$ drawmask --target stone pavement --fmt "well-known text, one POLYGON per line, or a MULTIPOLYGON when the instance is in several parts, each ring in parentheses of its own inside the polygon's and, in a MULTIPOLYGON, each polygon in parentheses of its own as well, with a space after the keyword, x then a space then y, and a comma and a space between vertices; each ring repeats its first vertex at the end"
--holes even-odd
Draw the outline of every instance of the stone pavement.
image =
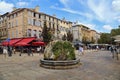
MULTIPOLYGON (((41 57, 42 59, 43 55, 41 55, 34 53, 34 56, 27 56, 27 54, 22 54, 24 55, 20 56, 17 54, 15 54, 11 57, 6 57, 6 58, 2 55, 0 55, 0 80, 120 80, 120 60, 112 59, 111 54, 109 51, 94 51, 90 52, 86 51, 84 55, 79 55, 76 53, 78 58, 79 57, 80 57, 82 65, 81 65, 77 68, 72 69, 62 70, 46 69, 39 66, 39 61, 41 57)), ((119 56, 120 58, 120 55, 119 56)))

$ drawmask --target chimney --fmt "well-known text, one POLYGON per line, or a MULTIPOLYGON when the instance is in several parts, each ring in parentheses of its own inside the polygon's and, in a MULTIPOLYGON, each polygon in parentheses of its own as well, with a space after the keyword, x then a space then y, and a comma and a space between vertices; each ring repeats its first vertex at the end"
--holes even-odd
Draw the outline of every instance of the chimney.
POLYGON ((56 17, 55 13, 54 15, 53 13, 53 17, 56 17))
POLYGON ((65 21, 66 20, 64 16, 62 20, 65 21))
POLYGON ((35 11, 38 12, 39 12, 39 8, 40 8, 38 5, 35 7, 35 11))
POLYGON ((13 7, 13 11, 17 9, 16 7, 13 7))

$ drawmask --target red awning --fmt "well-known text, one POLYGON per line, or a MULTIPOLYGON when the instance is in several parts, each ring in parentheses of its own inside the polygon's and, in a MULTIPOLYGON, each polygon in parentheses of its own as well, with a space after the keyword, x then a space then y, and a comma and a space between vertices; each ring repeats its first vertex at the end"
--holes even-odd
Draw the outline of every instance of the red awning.
POLYGON ((28 44, 34 40, 36 39, 33 37, 31 38, 23 38, 22 40, 15 44, 15 46, 29 46, 31 44, 28 44))
POLYGON ((45 43, 40 41, 36 42, 33 42, 32 45, 35 46, 41 46, 45 45, 45 43))
POLYGON ((3 47, 4 46, 9 46, 7 45, 11 46, 15 46, 13 45, 21 40, 22 39, 12 39, 8 42, 6 41, 2 42, 3 47))

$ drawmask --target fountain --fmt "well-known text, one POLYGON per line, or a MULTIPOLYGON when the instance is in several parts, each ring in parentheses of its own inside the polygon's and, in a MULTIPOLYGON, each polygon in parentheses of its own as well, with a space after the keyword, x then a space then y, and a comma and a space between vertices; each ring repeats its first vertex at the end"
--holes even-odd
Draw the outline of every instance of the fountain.
POLYGON ((77 59, 75 53, 75 49, 70 42, 66 41, 61 41, 55 40, 57 41, 53 41, 48 44, 45 49, 44 54, 44 58, 42 59, 40 59, 40 63, 42 63, 39 65, 45 68, 56 69, 68 69, 77 67, 80 63, 80 59, 77 59))

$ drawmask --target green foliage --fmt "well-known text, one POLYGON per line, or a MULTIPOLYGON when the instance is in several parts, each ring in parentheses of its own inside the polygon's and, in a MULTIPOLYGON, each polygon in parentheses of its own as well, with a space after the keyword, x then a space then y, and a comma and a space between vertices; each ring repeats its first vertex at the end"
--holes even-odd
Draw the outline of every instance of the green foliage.
POLYGON ((116 28, 118 29, 112 29, 111 32, 112 37, 113 36, 120 35, 120 28, 116 28))
POLYGON ((95 39, 92 37, 91 39, 91 43, 95 43, 95 39))
POLYGON ((75 59, 75 55, 74 48, 73 48, 71 43, 67 41, 60 41, 56 42, 53 46, 52 50, 54 55, 55 55, 55 58, 53 59, 58 60, 74 60, 75 59))
POLYGON ((44 22, 43 33, 42 31, 43 40, 44 42, 49 43, 51 41, 52 35, 50 31, 47 27, 46 22, 44 22))
POLYGON ((66 41, 67 40, 67 36, 64 34, 62 38, 63 41, 66 41))
POLYGON ((71 42, 73 41, 73 35, 69 30, 67 33, 67 40, 71 42))
POLYGON ((100 43, 109 44, 111 43, 111 35, 108 33, 102 33, 99 40, 98 39, 98 43, 102 44, 100 43))
POLYGON ((111 33, 102 33, 99 40, 98 39, 98 43, 113 44, 115 44, 114 39, 111 37, 118 35, 120 35, 120 26, 119 24, 118 28, 114 29, 111 30, 111 33))
POLYGON ((90 43, 91 42, 87 40, 89 39, 85 36, 83 36, 82 40, 82 44, 83 43, 86 45, 90 43))

